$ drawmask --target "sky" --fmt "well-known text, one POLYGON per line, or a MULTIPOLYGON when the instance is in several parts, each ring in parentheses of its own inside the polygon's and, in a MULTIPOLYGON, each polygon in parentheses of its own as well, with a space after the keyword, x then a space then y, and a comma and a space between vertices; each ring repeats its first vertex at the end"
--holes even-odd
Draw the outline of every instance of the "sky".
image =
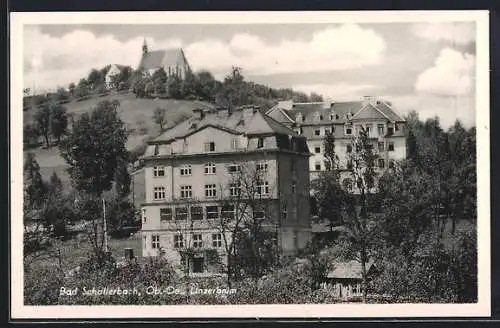
POLYGON ((414 23, 279 24, 197 25, 140 25, 134 24, 112 25, 25 25, 23 33, 23 67, 24 87, 50 91, 60 86, 67 87, 70 82, 77 82, 93 68, 100 68, 108 64, 138 65, 143 42, 145 38, 151 50, 182 47, 193 70, 208 70, 221 79, 235 65, 241 67, 246 79, 278 88, 289 87, 309 93, 316 92, 331 100, 357 100, 364 96, 379 96, 392 102, 396 110, 402 114, 415 109, 422 119, 438 116, 443 126, 448 127, 458 118, 468 127, 475 125, 475 74, 476 60, 475 23, 461 22, 431 23, 414 23))

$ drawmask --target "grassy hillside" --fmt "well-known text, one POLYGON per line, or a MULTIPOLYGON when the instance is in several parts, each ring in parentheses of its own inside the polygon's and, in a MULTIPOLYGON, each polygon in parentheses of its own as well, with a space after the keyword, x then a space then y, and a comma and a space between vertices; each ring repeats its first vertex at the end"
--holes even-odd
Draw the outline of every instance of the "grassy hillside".
MULTIPOLYGON (((95 97, 80 102, 74 101, 64 104, 68 109, 68 113, 74 115, 76 119, 81 113, 89 112, 96 106, 99 101, 116 99, 120 101, 120 106, 119 113, 121 118, 125 122, 130 133, 127 144, 127 149, 131 150, 145 142, 146 138, 154 136, 158 134, 158 129, 151 118, 154 110, 158 107, 167 109, 167 127, 174 125, 190 115, 195 108, 211 106, 209 103, 194 101, 167 99, 141 99, 130 93, 122 94, 115 93, 102 97, 95 97)), ((59 150, 56 146, 49 149, 38 148, 27 150, 23 153, 33 152, 36 156, 43 179, 48 180, 54 170, 63 181, 64 185, 69 187, 69 176, 65 170, 68 166, 64 160, 59 154, 59 150)), ((24 110, 24 124, 33 123, 34 109, 24 110)), ((135 185, 140 186, 140 180, 135 185)))

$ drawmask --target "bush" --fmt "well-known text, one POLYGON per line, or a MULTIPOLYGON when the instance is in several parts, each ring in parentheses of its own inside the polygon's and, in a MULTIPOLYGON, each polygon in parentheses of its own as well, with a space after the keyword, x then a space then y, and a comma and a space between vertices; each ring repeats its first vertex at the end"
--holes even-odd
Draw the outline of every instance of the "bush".
POLYGON ((29 305, 55 305, 59 304, 59 297, 60 289, 64 284, 64 273, 56 266, 36 266, 32 265, 29 268, 25 266, 24 273, 24 304, 29 305))

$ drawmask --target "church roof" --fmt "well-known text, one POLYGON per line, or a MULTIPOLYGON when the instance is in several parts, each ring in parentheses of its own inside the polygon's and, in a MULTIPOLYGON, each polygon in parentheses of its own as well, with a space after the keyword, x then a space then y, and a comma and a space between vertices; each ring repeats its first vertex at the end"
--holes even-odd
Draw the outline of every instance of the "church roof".
POLYGON ((174 49, 156 50, 143 53, 139 64, 138 68, 147 69, 157 69, 161 67, 173 67, 177 66, 181 67, 185 66, 189 66, 185 57, 183 50, 180 48, 176 48, 174 49))

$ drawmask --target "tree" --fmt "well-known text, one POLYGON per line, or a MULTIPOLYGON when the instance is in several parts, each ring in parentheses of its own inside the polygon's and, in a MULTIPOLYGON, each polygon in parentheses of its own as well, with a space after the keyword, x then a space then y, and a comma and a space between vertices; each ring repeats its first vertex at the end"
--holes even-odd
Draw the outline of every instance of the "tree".
POLYGON ((78 120, 74 122, 71 134, 61 142, 60 150, 61 155, 70 166, 68 170, 73 183, 77 190, 82 190, 99 196, 104 190, 109 190, 112 186, 118 164, 121 160, 126 161, 128 154, 126 150, 125 145, 127 138, 127 134, 124 122, 119 117, 117 111, 117 103, 106 100, 100 102, 90 115, 87 113, 82 114, 78 120))
POLYGON ((35 121, 37 125, 36 129, 37 129, 44 138, 47 147, 50 147, 51 124, 51 104, 45 103, 40 106, 34 116, 35 121))
POLYGON ((104 80, 104 76, 103 76, 102 72, 96 69, 92 69, 89 74, 87 79, 88 85, 91 90, 94 90, 97 85, 102 84, 103 84, 104 80))
POLYGON ((195 93, 202 99, 207 101, 211 101, 213 100, 216 88, 216 80, 210 72, 206 71, 201 71, 195 74, 195 93))
POLYGON ((313 91, 310 95, 310 101, 313 102, 323 102, 324 100, 323 101, 323 96, 320 95, 314 92, 313 91))
MULTIPOLYGON (((276 231, 269 227, 275 227, 279 219, 275 216, 281 214, 272 211, 272 205, 263 194, 265 191, 261 184, 266 170, 261 169, 254 163, 241 163, 234 172, 230 174, 227 181, 220 184, 218 201, 222 213, 214 220, 210 220, 213 228, 217 229, 221 236, 223 246, 226 256, 225 271, 227 275, 227 283, 231 287, 231 281, 247 276, 257 279, 277 264, 278 260, 277 238, 276 231)), ((268 186, 270 193, 273 186, 268 186)))
POLYGON ((81 98, 86 97, 89 93, 89 87, 88 83, 86 79, 81 79, 78 84, 75 90, 74 89, 74 94, 76 97, 81 98))
POLYGON ((166 124, 166 109, 164 108, 157 107, 154 112, 153 115, 153 119, 156 125, 157 124, 159 127, 161 132, 163 132, 166 124))
POLYGON ((154 86, 154 92, 158 95, 162 95, 166 93, 167 74, 163 68, 160 68, 153 73, 152 78, 152 82, 154 86))
POLYGON ((63 135, 67 132, 68 120, 67 112, 67 108, 61 105, 53 104, 51 107, 51 124, 50 129, 51 135, 55 137, 59 143, 62 135, 63 135))
POLYGON ((167 84, 167 94, 169 98, 177 99, 181 99, 183 97, 182 84, 182 80, 176 75, 171 75, 168 77, 167 84))
POLYGON ((130 194, 131 177, 128 171, 128 161, 122 160, 118 162, 115 175, 115 184, 116 192, 119 198, 123 198, 130 194))
POLYGON ((70 97, 70 93, 62 87, 57 89, 56 96, 57 101, 62 102, 66 102, 69 98, 70 97))
POLYGON ((61 180, 55 171, 54 170, 50 178, 48 187, 49 191, 52 195, 60 196, 62 192, 63 185, 61 180))
POLYGON ((38 144, 38 139, 40 134, 37 128, 37 124, 35 123, 33 124, 28 124, 24 125, 23 132, 23 142, 26 146, 30 147, 37 146, 38 144))
POLYGON ((69 85, 68 89, 72 97, 73 96, 74 96, 75 91, 76 87, 75 83, 71 82, 69 85))
POLYGON ((40 172, 40 167, 33 153, 27 153, 25 158, 23 170, 24 172, 23 182, 24 184, 24 198, 25 204, 28 208, 33 209, 39 208, 43 203, 47 192, 47 188, 45 184, 42 179, 40 172))

